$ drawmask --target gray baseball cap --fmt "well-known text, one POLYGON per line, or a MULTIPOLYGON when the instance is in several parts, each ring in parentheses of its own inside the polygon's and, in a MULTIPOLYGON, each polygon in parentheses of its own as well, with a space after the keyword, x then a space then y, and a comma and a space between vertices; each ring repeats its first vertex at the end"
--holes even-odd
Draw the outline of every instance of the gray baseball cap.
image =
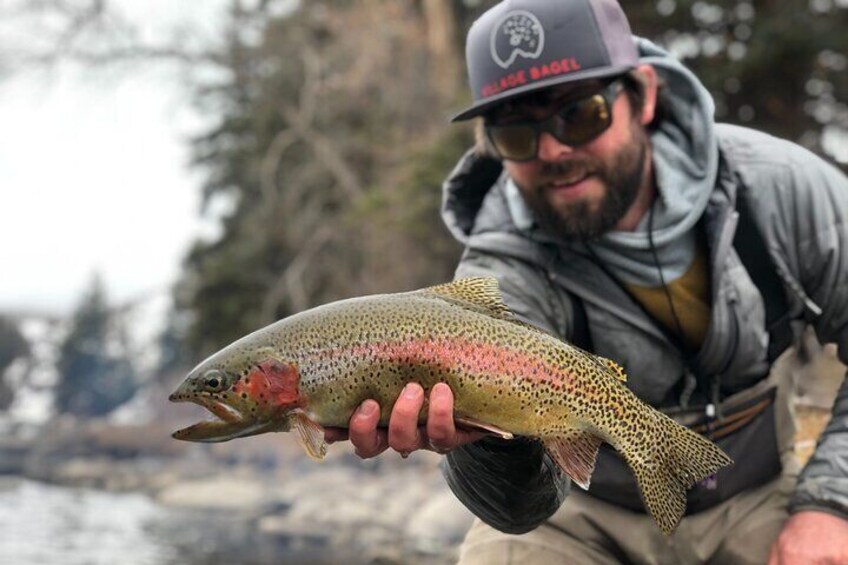
POLYGON ((466 63, 474 101, 472 106, 456 115, 451 121, 462 121, 478 116, 508 99, 544 88, 569 82, 618 75, 633 69, 638 63, 638 51, 626 17, 616 0, 504 0, 478 18, 468 32, 466 44, 466 63))

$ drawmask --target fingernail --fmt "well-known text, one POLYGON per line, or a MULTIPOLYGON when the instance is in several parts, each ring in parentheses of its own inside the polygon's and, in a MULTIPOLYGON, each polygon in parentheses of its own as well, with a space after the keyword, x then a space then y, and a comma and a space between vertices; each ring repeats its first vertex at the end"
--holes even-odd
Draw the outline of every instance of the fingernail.
POLYGON ((412 400, 417 399, 420 393, 420 387, 414 383, 410 383, 405 386, 403 392, 403 396, 408 399, 412 400))
POLYGON ((442 383, 436 383, 432 389, 430 395, 431 399, 440 399, 445 398, 448 393, 449 388, 448 390, 447 386, 442 383))
POLYGON ((375 414, 377 410, 377 404, 372 401, 366 401, 361 404, 358 413, 358 417, 369 417, 375 414))

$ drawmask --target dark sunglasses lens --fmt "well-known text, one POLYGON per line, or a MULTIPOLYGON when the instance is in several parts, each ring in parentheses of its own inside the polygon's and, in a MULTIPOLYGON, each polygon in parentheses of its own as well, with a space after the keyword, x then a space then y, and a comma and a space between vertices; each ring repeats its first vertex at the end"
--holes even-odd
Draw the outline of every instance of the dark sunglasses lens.
POLYGON ((610 126, 611 122, 610 108, 603 94, 599 93, 579 100, 573 101, 561 108, 551 116, 535 125, 519 124, 487 125, 486 130, 490 141, 501 158, 515 161, 530 160, 537 157, 539 131, 551 132, 562 143, 575 147, 582 145, 596 138, 610 126))
POLYGON ((536 147, 537 133, 533 127, 525 125, 494 125, 487 127, 487 132, 491 142, 501 158, 511 160, 527 160, 536 157, 536 147))
POLYGON ((574 146, 579 146, 592 140, 606 130, 611 122, 611 116, 607 102, 601 94, 597 94, 590 97, 572 103, 558 113, 560 120, 558 127, 557 137, 564 143, 574 146))

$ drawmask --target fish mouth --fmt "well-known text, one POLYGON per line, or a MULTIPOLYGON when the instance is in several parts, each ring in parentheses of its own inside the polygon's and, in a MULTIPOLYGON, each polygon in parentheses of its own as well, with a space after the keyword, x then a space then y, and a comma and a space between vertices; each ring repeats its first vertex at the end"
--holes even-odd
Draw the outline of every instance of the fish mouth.
POLYGON ((177 403, 188 402, 196 404, 205 408, 224 422, 229 423, 236 423, 244 420, 244 416, 240 411, 226 403, 215 395, 210 395, 201 393, 191 394, 183 394, 175 393, 169 396, 169 401, 177 403))
POLYGON ((268 424, 257 422, 244 416, 241 412, 217 398, 201 394, 193 395, 183 395, 175 393, 168 398, 173 402, 191 402, 207 409, 212 417, 210 420, 200 422, 173 432, 172 437, 179 440, 201 442, 219 442, 263 432, 257 430, 266 428, 268 424))

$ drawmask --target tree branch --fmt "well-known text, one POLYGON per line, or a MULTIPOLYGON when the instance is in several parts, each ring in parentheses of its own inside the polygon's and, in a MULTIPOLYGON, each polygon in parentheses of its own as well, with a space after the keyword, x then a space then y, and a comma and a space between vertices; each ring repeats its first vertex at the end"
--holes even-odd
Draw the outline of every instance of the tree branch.
POLYGON ((329 224, 325 223, 314 232, 301 247, 299 251, 279 277, 274 285, 264 298, 261 313, 262 320, 270 322, 275 320, 277 309, 286 297, 293 312, 303 311, 311 305, 310 297, 304 282, 304 276, 313 258, 332 238, 335 229, 329 224))

